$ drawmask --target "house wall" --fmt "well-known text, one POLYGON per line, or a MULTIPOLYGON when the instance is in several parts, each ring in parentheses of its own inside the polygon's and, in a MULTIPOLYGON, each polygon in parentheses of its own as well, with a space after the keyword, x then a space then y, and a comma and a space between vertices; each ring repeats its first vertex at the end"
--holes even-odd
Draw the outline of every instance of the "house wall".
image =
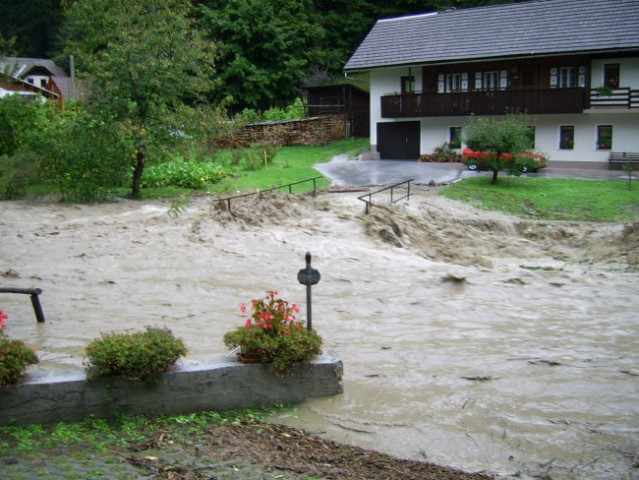
MULTIPOLYGON (((535 126, 535 146, 538 151, 548 155, 552 162, 586 162, 594 168, 607 166, 609 151, 596 149, 597 125, 613 125, 613 138, 612 151, 639 152, 639 110, 623 108, 595 108, 581 114, 541 115, 530 116, 531 124, 535 126), (559 148, 559 129, 561 125, 574 125, 575 139, 574 150, 564 150, 559 148)), ((449 140, 449 128, 456 126, 464 127, 469 121, 469 117, 438 117, 387 119, 381 117, 381 96, 400 92, 401 86, 401 77, 409 75, 409 67, 375 70, 371 71, 371 91, 370 100, 371 120, 370 133, 371 151, 378 151, 377 124, 383 122, 418 120, 421 124, 420 147, 421 153, 431 153, 435 147, 440 146, 449 140)), ((620 86, 639 89, 639 57, 608 58, 592 59, 590 70, 587 72, 591 87, 595 88, 603 84, 603 65, 609 63, 620 63, 620 86)), ((410 72, 415 77, 417 89, 426 88, 430 69, 413 67, 410 72)))
POLYGON ((615 58, 597 59, 592 61, 591 80, 592 88, 596 88, 602 86, 604 82, 604 64, 619 63, 620 67, 619 85, 623 87, 629 87, 633 89, 639 89, 639 57, 634 57, 632 58, 615 58))

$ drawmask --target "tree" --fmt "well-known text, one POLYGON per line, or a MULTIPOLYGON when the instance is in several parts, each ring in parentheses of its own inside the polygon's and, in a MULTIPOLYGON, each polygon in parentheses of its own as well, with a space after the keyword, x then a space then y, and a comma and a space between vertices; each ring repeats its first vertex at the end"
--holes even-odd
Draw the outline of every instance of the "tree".
POLYGON ((132 195, 139 196, 142 174, 149 156, 160 157, 163 149, 181 141, 201 137, 205 128, 214 129, 212 120, 219 118, 219 110, 208 103, 207 96, 215 87, 214 45, 203 38, 192 17, 193 9, 190 0, 77 0, 68 2, 64 33, 66 53, 75 55, 78 73, 91 83, 91 95, 88 104, 97 122, 108 123, 121 142, 130 145, 133 170, 132 195))
POLYGON ((219 45, 218 68, 222 85, 216 99, 229 98, 233 109, 237 111, 247 108, 262 110, 277 106, 282 107, 293 101, 298 95, 303 79, 309 71, 311 58, 323 35, 322 29, 313 21, 311 0, 208 0, 201 6, 202 26, 207 30, 209 37, 219 45))
POLYGON ((496 184, 499 171, 506 170, 515 175, 522 174, 515 154, 528 150, 530 143, 530 128, 523 117, 514 114, 510 114, 502 118, 491 119, 483 117, 477 118, 465 127, 463 134, 464 142, 473 150, 487 153, 483 169, 493 171, 491 183, 496 184))

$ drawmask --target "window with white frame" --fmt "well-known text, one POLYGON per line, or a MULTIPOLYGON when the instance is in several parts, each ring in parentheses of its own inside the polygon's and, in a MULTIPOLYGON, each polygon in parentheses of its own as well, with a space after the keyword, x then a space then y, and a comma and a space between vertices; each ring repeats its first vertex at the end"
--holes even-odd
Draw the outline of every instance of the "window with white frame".
POLYGON ((468 91, 468 73, 465 72, 461 73, 456 73, 438 74, 438 93, 464 92, 468 91))
POLYGON ((475 84, 474 86, 475 90, 505 90, 508 86, 508 74, 506 70, 499 71, 493 71, 475 72, 475 84))
POLYGON ((573 66, 564 66, 560 67, 554 67, 550 69, 550 88, 566 88, 585 87, 585 79, 586 71, 584 66, 575 67, 573 66))

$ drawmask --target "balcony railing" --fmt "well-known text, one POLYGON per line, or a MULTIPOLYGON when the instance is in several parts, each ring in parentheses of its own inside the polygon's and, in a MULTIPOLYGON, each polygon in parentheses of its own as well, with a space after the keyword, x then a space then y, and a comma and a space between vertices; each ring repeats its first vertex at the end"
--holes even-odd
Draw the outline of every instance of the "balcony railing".
POLYGON ((627 87, 619 88, 607 88, 603 87, 590 90, 590 104, 592 108, 603 107, 632 108, 639 108, 639 90, 633 90, 627 87))
POLYGON ((450 93, 420 93, 382 96, 381 100, 382 118, 464 116, 472 114, 479 115, 500 115, 515 111, 525 112, 531 114, 582 113, 587 107, 586 88, 555 88, 553 89, 538 89, 468 92, 450 93))

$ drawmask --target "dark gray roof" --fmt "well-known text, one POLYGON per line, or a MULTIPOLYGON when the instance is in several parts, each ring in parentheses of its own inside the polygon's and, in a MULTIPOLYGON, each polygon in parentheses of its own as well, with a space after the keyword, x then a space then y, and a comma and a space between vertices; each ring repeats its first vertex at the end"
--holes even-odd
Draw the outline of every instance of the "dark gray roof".
POLYGON ((464 9, 379 20, 345 66, 345 70, 362 70, 404 65, 409 65, 544 55, 557 55, 582 52, 605 52, 631 50, 639 50, 639 0, 537 0, 528 2, 464 9))

